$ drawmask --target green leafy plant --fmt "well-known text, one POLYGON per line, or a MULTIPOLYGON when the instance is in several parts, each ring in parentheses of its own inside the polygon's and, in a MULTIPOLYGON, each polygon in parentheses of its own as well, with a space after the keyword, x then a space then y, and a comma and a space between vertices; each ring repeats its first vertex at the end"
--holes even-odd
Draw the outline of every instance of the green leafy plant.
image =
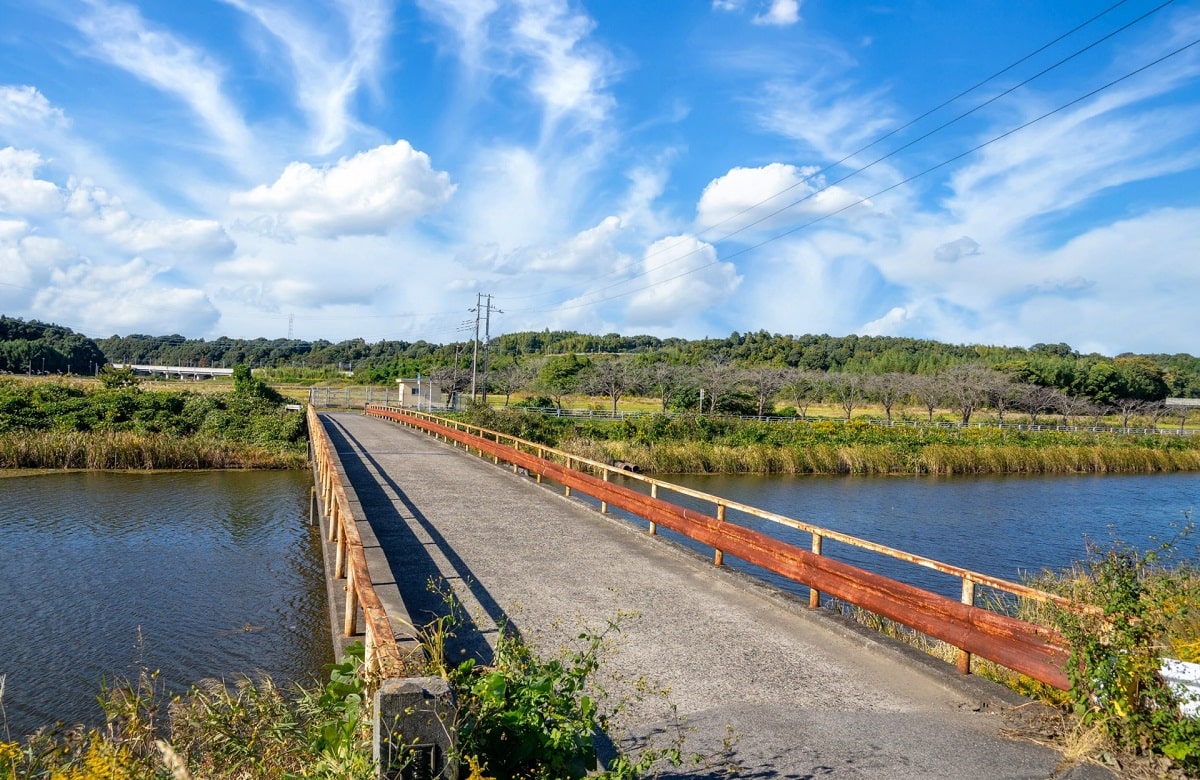
POLYGON ((1100 609, 1089 611, 1061 608, 1053 611, 1054 621, 1068 642, 1071 650, 1069 670, 1073 707, 1084 725, 1098 725, 1117 746, 1139 753, 1154 752, 1168 756, 1188 772, 1200 771, 1200 722, 1182 715, 1175 694, 1160 676, 1161 656, 1168 647, 1169 622, 1178 616, 1163 608, 1162 594, 1152 584, 1162 576, 1161 560, 1171 549, 1170 543, 1144 553, 1119 542, 1104 551, 1093 546, 1083 571, 1084 587, 1075 586, 1076 594, 1100 609))

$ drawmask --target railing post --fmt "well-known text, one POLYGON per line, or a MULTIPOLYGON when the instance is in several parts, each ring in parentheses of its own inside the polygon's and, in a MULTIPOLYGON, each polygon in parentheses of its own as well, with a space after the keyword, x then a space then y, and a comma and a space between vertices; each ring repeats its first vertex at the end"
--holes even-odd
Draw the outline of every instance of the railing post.
POLYGON ((358 601, 353 572, 353 567, 347 573, 345 586, 346 590, 346 609, 344 617, 344 636, 349 637, 354 636, 356 629, 358 606, 358 601))
MULTIPOLYGON (((812 553, 819 556, 822 554, 823 536, 815 532, 812 533, 811 548, 812 553)), ((817 609, 820 604, 820 592, 814 587, 810 586, 809 605, 809 609, 817 609)))
MULTIPOLYGON (((568 471, 572 470, 573 459, 569 456, 567 457, 566 466, 568 471)), ((564 485, 564 495, 569 497, 571 494, 571 489, 569 485, 564 485)))
MULTIPOLYGON (((975 585, 974 581, 964 576, 962 586, 962 595, 961 599, 962 603, 970 606, 974 606, 975 600, 975 585)), ((956 664, 958 673, 965 675, 970 673, 971 658, 971 654, 967 651, 959 649, 956 664)))
MULTIPOLYGON (((602 514, 608 514, 608 502, 601 500, 601 508, 600 510, 602 514)), ((603 481, 607 483, 610 481, 610 471, 606 468, 605 468, 602 475, 603 481)))
MULTIPOLYGON (((657 535, 657 523, 650 521, 648 531, 649 535, 657 535)), ((652 498, 657 498, 657 490, 658 486, 657 482, 652 482, 650 494, 652 498)))

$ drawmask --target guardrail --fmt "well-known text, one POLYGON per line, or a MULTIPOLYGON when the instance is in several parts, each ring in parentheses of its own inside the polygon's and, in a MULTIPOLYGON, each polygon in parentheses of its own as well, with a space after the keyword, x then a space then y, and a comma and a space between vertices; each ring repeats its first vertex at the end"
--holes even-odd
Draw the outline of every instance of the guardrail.
POLYGON ((425 413, 371 405, 365 414, 405 424, 492 458, 495 463, 506 462, 515 470, 523 468, 540 483, 547 478, 562 485, 567 496, 575 489, 600 501, 600 512, 607 512, 611 505, 648 520, 651 535, 662 525, 712 548, 714 565, 721 565, 726 553, 810 588, 809 608, 817 608, 822 592, 958 647, 957 669, 967 674, 974 654, 1060 689, 1070 689, 1066 670, 1068 655, 1064 639, 1052 630, 975 605, 978 584, 1015 596, 1066 605, 1071 603, 1058 596, 1015 583, 881 545, 736 502, 652 478, 504 434, 425 413), (821 548, 826 538, 955 576, 963 582, 959 601, 824 556, 821 548), (725 520, 731 509, 809 533, 812 544, 808 550, 725 520), (671 491, 714 504, 716 515, 708 515, 659 499, 659 491, 671 491), (610 481, 614 474, 648 484, 650 495, 610 481))
POLYGON ((314 407, 310 404, 307 409, 307 418, 316 482, 316 498, 328 522, 328 541, 336 544, 333 578, 346 580, 346 599, 342 625, 343 635, 350 637, 358 634, 358 617, 361 609, 365 639, 365 662, 368 669, 383 679, 398 677, 403 667, 401 654, 387 613, 373 587, 355 517, 346 494, 344 472, 334 447, 314 407))
MULTIPOLYGON (((828 423, 845 424, 850 422, 878 427, 898 428, 983 429, 1042 432, 1104 433, 1118 435, 1176 435, 1183 436, 1200 435, 1200 429, 1193 428, 1149 427, 1131 427, 1087 425, 980 422, 964 424, 960 422, 943 420, 896 419, 891 420, 862 417, 855 417, 849 420, 843 416, 834 417, 814 415, 799 416, 706 414, 706 417, 732 419, 755 422, 802 424, 828 423)), ((551 416, 577 419, 622 420, 656 415, 677 416, 680 412, 614 411, 602 409, 568 409, 553 407, 528 407, 520 406, 520 410, 551 416)))

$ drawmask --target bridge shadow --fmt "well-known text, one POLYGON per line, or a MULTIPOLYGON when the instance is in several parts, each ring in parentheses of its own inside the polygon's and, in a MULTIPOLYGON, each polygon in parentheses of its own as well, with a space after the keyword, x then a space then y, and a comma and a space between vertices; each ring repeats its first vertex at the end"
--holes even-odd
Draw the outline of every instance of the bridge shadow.
POLYGON ((487 638, 496 630, 479 628, 454 597, 447 584, 448 579, 457 579, 461 587, 467 589, 492 622, 510 636, 519 637, 517 628, 487 589, 473 575, 467 564, 364 446, 336 420, 325 416, 326 430, 342 460, 347 479, 357 495, 365 516, 378 540, 410 617, 418 629, 439 619, 448 618, 454 626, 453 634, 446 638, 445 658, 451 665, 471 657, 484 664, 492 662, 493 652, 487 638), (454 571, 451 577, 442 572, 422 540, 417 536, 379 481, 389 486, 405 509, 427 534, 454 571), (373 475, 368 464, 376 471, 373 475))

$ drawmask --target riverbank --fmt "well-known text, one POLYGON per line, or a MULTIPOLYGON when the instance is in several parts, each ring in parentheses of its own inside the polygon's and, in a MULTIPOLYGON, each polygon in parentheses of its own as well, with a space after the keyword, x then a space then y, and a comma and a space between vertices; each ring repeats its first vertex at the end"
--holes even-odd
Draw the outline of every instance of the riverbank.
POLYGON ((0 380, 0 469, 262 469, 303 468, 307 460, 307 432, 303 415, 287 409, 283 397, 255 381, 225 392, 197 392, 190 389, 145 390, 135 385, 105 386, 68 381, 31 382, 0 380))
POLYGON ((948 475, 1187 472, 1200 471, 1200 436, 1126 435, 1107 433, 1018 430, 982 427, 962 428, 907 426, 887 427, 856 420, 850 422, 808 421, 769 422, 731 418, 656 415, 618 420, 584 420, 554 417, 513 409, 497 410, 475 409, 467 417, 472 424, 552 446, 598 462, 629 462, 646 474, 807 474, 948 475))

